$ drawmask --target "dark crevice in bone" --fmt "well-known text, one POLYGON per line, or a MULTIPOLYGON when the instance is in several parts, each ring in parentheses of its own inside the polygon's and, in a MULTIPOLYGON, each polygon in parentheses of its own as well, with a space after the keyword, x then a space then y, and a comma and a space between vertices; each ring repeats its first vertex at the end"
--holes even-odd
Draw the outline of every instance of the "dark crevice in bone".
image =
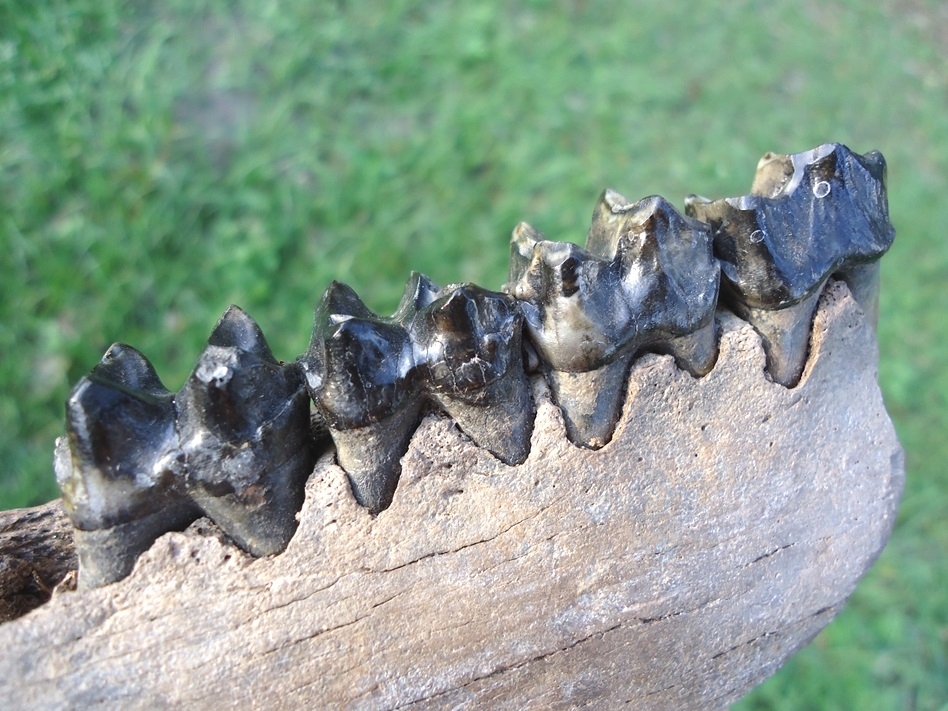
POLYGON ((712 370, 719 350, 715 310, 720 304, 753 325, 762 337, 770 378, 786 386, 796 385, 804 369, 816 303, 829 278, 842 279, 873 322, 878 314, 878 260, 893 241, 885 190, 885 161, 876 151, 860 157, 839 144, 790 155, 768 153, 761 159, 749 196, 713 201, 689 196, 684 216, 658 195, 632 202, 613 190, 604 190, 594 210, 585 246, 551 240, 524 222, 515 228, 511 241, 509 278, 502 294, 464 283, 441 288, 422 274, 412 272, 396 312, 388 318, 373 313, 350 287, 333 281, 317 304, 308 352, 287 365, 276 361, 259 326, 239 308, 231 307, 218 322, 189 379, 177 395, 168 392, 145 356, 129 346, 115 344, 67 400, 66 436, 57 441, 56 470, 67 513, 76 529, 82 587, 101 586, 127 575, 139 554, 164 532, 184 527, 204 513, 246 551, 258 556, 282 552, 295 531, 305 480, 331 439, 357 501, 375 515, 390 505, 398 484, 400 462, 419 423, 427 412, 444 413, 469 438, 508 466, 520 464, 528 457, 536 412, 533 377, 541 374, 563 416, 568 439, 580 446, 598 450, 610 441, 621 411, 630 367, 644 352, 673 355, 677 366, 698 379, 712 370))

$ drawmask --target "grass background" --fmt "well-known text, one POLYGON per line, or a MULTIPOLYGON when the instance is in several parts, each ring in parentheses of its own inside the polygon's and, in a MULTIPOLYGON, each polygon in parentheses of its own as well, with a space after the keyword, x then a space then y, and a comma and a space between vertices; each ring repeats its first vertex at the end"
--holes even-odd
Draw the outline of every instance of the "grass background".
POLYGON ((509 232, 523 218, 555 239, 581 242, 600 189, 610 185, 633 199, 658 192, 677 204, 691 191, 714 197, 746 193, 758 158, 766 151, 795 152, 836 140, 862 153, 878 147, 889 161, 889 198, 898 240, 883 262, 880 383, 908 457, 908 486, 892 542, 836 622, 737 709, 948 709, 948 367, 948 202, 945 198, 948 157, 948 9, 936 0, 733 1, 719 5, 672 0, 628 2, 312 2, 308 0, 168 0, 158 3, 99 0, 0 1, 0 509, 37 504, 56 496, 50 458, 69 388, 119 339, 146 352, 171 390, 181 386, 215 321, 230 303, 240 304, 261 324, 277 356, 289 360, 306 348, 314 302, 333 277, 351 284, 377 312, 391 311, 412 268, 443 283, 467 279, 495 289, 505 280, 509 232))

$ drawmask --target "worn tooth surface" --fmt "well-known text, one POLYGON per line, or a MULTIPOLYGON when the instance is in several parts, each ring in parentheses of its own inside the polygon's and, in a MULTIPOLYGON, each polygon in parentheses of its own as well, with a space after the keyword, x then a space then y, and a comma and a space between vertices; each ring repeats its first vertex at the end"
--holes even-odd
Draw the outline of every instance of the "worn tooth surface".
POLYGON ((764 342, 769 372, 775 381, 789 387, 798 382, 806 360, 810 326, 820 291, 833 274, 846 281, 856 299, 872 320, 878 317, 878 260, 895 239, 888 213, 885 160, 876 150, 861 157, 840 144, 824 144, 812 150, 790 155, 768 153, 761 159, 749 196, 712 201, 692 195, 686 202, 687 213, 712 225, 715 254, 720 259, 723 278, 722 291, 731 309, 758 329, 764 342))
POLYGON ((76 540, 80 564, 79 585, 85 588, 97 587, 126 577, 138 556, 162 533, 183 528, 197 517, 197 512, 184 494, 172 394, 164 387, 151 364, 140 352, 124 344, 114 344, 94 369, 78 383, 66 403, 66 436, 57 441, 55 461, 57 480, 63 495, 64 506, 76 529, 76 540))
POLYGON ((514 298, 469 284, 447 287, 439 297, 418 311, 410 323, 410 330, 415 347, 420 380, 431 398, 454 419, 462 431, 505 463, 513 465, 523 462, 529 453, 535 410, 523 364, 521 341, 523 316, 514 298))
POLYGON ((276 361, 258 325, 242 310, 232 305, 218 322, 191 375, 177 397, 179 431, 187 472, 187 489, 194 502, 244 549, 255 555, 270 555, 284 550, 296 528, 296 515, 302 505, 305 480, 316 461, 311 428, 309 399, 298 363, 282 365, 276 361))
POLYGON ((625 375, 632 360, 642 349, 671 353, 681 367, 698 376, 710 371, 717 354, 714 318, 719 276, 706 225, 683 216, 659 196, 632 203, 614 191, 606 190, 596 206, 585 250, 573 244, 547 241, 534 229, 519 225, 512 239, 509 292, 522 302, 528 334, 545 366, 554 397, 563 411, 569 437, 577 444, 597 449, 609 441, 621 407, 625 375))
MULTIPOLYGON (((413 382, 414 362, 412 343, 406 330, 400 323, 378 317, 367 308, 351 288, 334 281, 317 304, 313 335, 308 351, 300 360, 309 393, 327 424, 336 447, 338 462, 348 474, 356 500, 376 514, 391 503, 400 473, 400 460, 419 421, 422 399, 413 382)), ((428 287, 421 283, 417 293, 424 293, 428 287)))

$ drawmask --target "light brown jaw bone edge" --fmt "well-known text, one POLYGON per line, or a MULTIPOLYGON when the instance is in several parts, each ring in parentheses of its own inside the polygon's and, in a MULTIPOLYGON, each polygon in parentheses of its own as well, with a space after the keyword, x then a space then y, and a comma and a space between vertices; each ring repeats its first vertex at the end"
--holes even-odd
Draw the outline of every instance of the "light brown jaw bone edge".
POLYGON ((420 424, 403 459, 400 487, 390 509, 375 518, 354 501, 344 471, 325 454, 309 479, 297 533, 282 556, 254 559, 220 537, 208 536, 206 520, 183 533, 168 533, 142 556, 130 578, 105 588, 61 595, 28 616, 0 627, 0 693, 12 708, 121 707, 228 705, 383 709, 616 707, 628 702, 635 709, 723 709, 773 672, 831 620, 878 554, 891 531, 903 482, 902 454, 875 380, 877 354, 873 329, 841 283, 832 282, 815 316, 810 356, 798 387, 788 390, 764 377, 764 351, 753 328, 720 311, 720 356, 714 371, 699 380, 676 368, 669 356, 648 355, 632 364, 623 414, 612 441, 599 451, 577 448, 566 440, 562 418, 541 380, 533 378, 538 410, 529 459, 518 467, 506 466, 459 434, 447 418, 432 413, 420 424))

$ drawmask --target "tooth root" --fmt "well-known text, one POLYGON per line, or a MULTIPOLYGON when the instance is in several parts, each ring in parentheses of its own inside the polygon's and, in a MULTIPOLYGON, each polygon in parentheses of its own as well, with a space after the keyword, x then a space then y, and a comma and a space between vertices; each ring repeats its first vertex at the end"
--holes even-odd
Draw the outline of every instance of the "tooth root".
POLYGON ((718 341, 716 324, 713 317, 708 324, 689 334, 670 339, 668 343, 668 349, 675 358, 678 367, 689 372, 694 377, 702 377, 711 371, 716 361, 718 353, 718 341))
POLYGON ((879 262, 849 266, 835 275, 846 283, 854 299, 860 306, 874 327, 878 327, 879 311, 880 267, 879 262))
POLYGON ((302 505, 304 483, 316 460, 312 437, 309 401, 298 364, 281 366, 274 358, 258 325, 243 311, 232 306, 219 321, 195 369, 178 396, 179 428, 186 460, 188 493, 196 504, 244 549, 256 556, 276 554, 285 548, 296 529, 296 516, 302 505))
POLYGON ((77 531, 77 547, 80 560, 79 585, 85 588, 99 587, 127 576, 137 558, 161 534, 187 525, 197 514, 184 494, 180 478, 173 398, 163 385, 149 362, 142 354, 129 346, 114 344, 100 363, 77 384, 66 404, 66 436, 57 442, 55 461, 57 480, 63 495, 64 506, 77 531))
POLYGON ((357 428, 342 429, 330 426, 330 432, 336 446, 338 463, 346 471, 354 495, 359 504, 376 514, 388 508, 393 499, 401 472, 400 458, 407 452, 411 438, 419 422, 421 411, 420 401, 409 402, 406 407, 376 422, 357 428))
POLYGON ((131 573, 139 557, 162 535, 170 531, 183 530, 200 515, 196 508, 188 500, 182 500, 176 505, 109 528, 90 530, 75 529, 74 537, 79 563, 78 589, 85 590, 104 586, 123 579, 131 573))
POLYGON ((739 302, 735 303, 735 313, 754 327, 759 332, 766 357, 767 370, 774 381, 786 387, 794 387, 799 381, 806 364, 811 326, 821 292, 818 288, 812 294, 796 304, 780 309, 760 309, 744 305, 739 302))
POLYGON ((535 408, 528 380, 522 368, 512 371, 486 388, 484 394, 484 404, 473 404, 463 399, 440 395, 435 395, 436 402, 477 445, 487 450, 504 463, 512 466, 524 463, 530 452, 530 443, 535 417, 535 408))
POLYGON ((547 373, 553 397, 563 413, 568 438, 576 445, 592 449, 599 449, 610 441, 620 415, 626 392, 626 378, 633 355, 627 354, 599 368, 584 372, 570 372, 551 370, 547 373))
POLYGON ((889 221, 885 184, 886 174, 885 161, 877 151, 861 157, 840 144, 824 144, 810 151, 792 155, 766 154, 760 163, 749 196, 712 201, 693 197, 686 202, 687 213, 710 224, 726 287, 728 306, 756 326, 762 337, 772 378, 787 386, 797 383, 804 365, 813 310, 827 279, 834 273, 844 278, 872 321, 877 317, 875 275, 872 266, 891 245, 895 233, 889 221))
MULTIPOLYGON (((402 324, 391 319, 381 319, 366 308, 352 289, 334 281, 317 304, 313 335, 308 352, 300 360, 307 388, 336 446, 338 461, 349 476, 356 499, 376 514, 390 504, 400 472, 399 461, 407 450, 410 439, 419 421, 421 398, 414 384, 414 354, 409 336, 402 324)), ((422 277, 406 290, 407 304, 403 318, 408 318, 417 294, 423 294, 433 287, 422 277)))

